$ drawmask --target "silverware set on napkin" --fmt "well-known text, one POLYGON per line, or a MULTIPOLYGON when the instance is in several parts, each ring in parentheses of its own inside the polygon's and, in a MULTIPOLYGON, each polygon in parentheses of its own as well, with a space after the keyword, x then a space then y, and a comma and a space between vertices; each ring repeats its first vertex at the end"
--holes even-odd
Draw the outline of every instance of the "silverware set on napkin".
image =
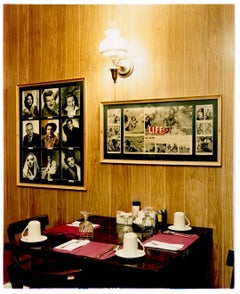
POLYGON ((71 240, 66 242, 60 245, 55 247, 57 249, 62 249, 66 250, 71 251, 79 247, 81 247, 89 243, 91 241, 87 240, 81 240, 73 239, 71 240))
POLYGON ((115 251, 117 251, 119 249, 120 245, 115 245, 106 250, 102 252, 97 255, 96 254, 96 258, 101 258, 99 257, 105 256, 105 258, 107 254, 107 256, 109 255, 115 251))

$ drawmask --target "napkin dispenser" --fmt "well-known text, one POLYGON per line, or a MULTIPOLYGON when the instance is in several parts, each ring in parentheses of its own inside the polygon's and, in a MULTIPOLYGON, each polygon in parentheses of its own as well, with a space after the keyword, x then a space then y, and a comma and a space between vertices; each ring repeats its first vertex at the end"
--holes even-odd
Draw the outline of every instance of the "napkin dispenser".
POLYGON ((125 224, 125 220, 127 225, 132 225, 133 219, 132 212, 129 212, 129 213, 119 210, 118 212, 117 210, 116 219, 116 223, 119 224, 125 224))

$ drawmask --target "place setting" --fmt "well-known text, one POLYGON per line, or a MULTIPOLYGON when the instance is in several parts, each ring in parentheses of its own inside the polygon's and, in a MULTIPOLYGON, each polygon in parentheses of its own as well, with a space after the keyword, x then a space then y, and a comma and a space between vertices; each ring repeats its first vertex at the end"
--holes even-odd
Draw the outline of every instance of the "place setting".
MULTIPOLYGON (((79 235, 79 228, 80 226, 84 226, 89 222, 88 220, 89 216, 93 213, 89 210, 83 210, 85 211, 80 211, 80 214, 83 215, 83 220, 75 220, 75 221, 60 225, 49 229, 44 232, 46 235, 51 234, 51 235, 54 234, 58 235, 62 234, 67 236, 71 236, 74 238, 78 237, 79 235)), ((99 224, 91 223, 91 228, 94 230, 100 228, 100 226, 99 224)))
POLYGON ((138 238, 136 233, 132 232, 128 232, 124 234, 123 239, 123 244, 122 248, 116 251, 116 256, 126 259, 133 259, 140 258, 146 255, 145 248, 143 244, 138 238), (141 247, 141 249, 139 249, 139 244, 141 247))
POLYGON ((168 226, 168 230, 166 230, 160 233, 158 233, 152 236, 144 242, 144 246, 150 248, 156 249, 160 249, 172 251, 180 251, 184 250, 199 238, 196 234, 185 234, 185 232, 187 232, 192 231, 192 227, 190 226, 190 222, 188 218, 185 214, 184 212, 175 212, 174 215, 174 221, 173 225, 168 226))
POLYGON ((33 245, 40 245, 38 244, 44 242, 49 238, 46 236, 41 234, 41 226, 40 222, 36 220, 31 220, 33 221, 30 221, 23 231, 20 239, 22 243, 33 245))
POLYGON ((118 249, 119 245, 115 244, 91 241, 89 240, 74 239, 59 245, 53 248, 54 251, 69 253, 80 256, 82 256, 99 259, 106 259, 111 257, 115 255, 115 251, 118 249))
POLYGON ((174 221, 173 225, 168 226, 168 229, 174 231, 183 232, 187 232, 192 230, 192 227, 190 226, 190 222, 188 218, 185 214, 186 213, 182 212, 179 211, 174 213, 174 221))
POLYGON ((84 219, 83 221, 76 221, 69 226, 77 228, 78 239, 75 238, 54 247, 53 250, 64 253, 68 253, 80 256, 84 256, 93 258, 102 259, 106 259, 114 256, 120 245, 93 241, 94 229, 100 225, 94 224, 87 219, 91 213, 89 210, 79 212, 83 215, 84 219))

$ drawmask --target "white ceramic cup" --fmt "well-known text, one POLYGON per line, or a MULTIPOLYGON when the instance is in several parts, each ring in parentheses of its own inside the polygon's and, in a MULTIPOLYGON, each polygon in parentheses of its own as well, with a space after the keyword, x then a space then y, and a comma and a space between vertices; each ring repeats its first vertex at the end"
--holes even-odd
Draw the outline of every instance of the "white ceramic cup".
POLYGON ((33 242, 31 241, 36 241, 40 240, 41 236, 41 225, 39 221, 35 220, 32 221, 31 220, 23 231, 22 233, 22 237, 26 237, 27 236, 28 241, 33 242), (26 236, 25 234, 26 230, 27 232, 28 231, 26 236))
POLYGON ((184 212, 175 212, 174 215, 174 227, 179 230, 185 230, 186 228, 186 227, 190 226, 190 222, 188 218, 187 217, 184 212))
POLYGON ((123 247, 123 251, 125 256, 136 256, 138 251, 138 242, 142 247, 144 251, 144 248, 141 242, 137 237, 137 235, 133 232, 129 232, 124 234, 123 247))

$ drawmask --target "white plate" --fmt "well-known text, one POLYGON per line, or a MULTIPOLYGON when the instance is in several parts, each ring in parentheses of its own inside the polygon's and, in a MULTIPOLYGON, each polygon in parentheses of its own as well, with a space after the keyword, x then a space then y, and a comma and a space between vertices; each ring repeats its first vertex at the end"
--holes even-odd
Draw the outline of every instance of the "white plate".
POLYGON ((119 257, 126 258, 130 259, 143 257, 146 254, 145 251, 139 249, 139 251, 138 249, 136 255, 128 255, 124 254, 124 250, 123 249, 119 249, 121 250, 116 251, 116 255, 119 257))
POLYGON ((48 237, 43 235, 41 235, 41 237, 37 240, 31 241, 33 240, 29 241, 28 238, 28 236, 25 236, 21 238, 21 241, 29 243, 35 243, 42 242, 46 240, 47 240, 48 237))
POLYGON ((181 232, 185 231, 189 231, 193 228, 190 226, 185 226, 185 229, 179 229, 177 228, 173 225, 172 225, 168 227, 168 229, 176 231, 181 231, 181 232))

